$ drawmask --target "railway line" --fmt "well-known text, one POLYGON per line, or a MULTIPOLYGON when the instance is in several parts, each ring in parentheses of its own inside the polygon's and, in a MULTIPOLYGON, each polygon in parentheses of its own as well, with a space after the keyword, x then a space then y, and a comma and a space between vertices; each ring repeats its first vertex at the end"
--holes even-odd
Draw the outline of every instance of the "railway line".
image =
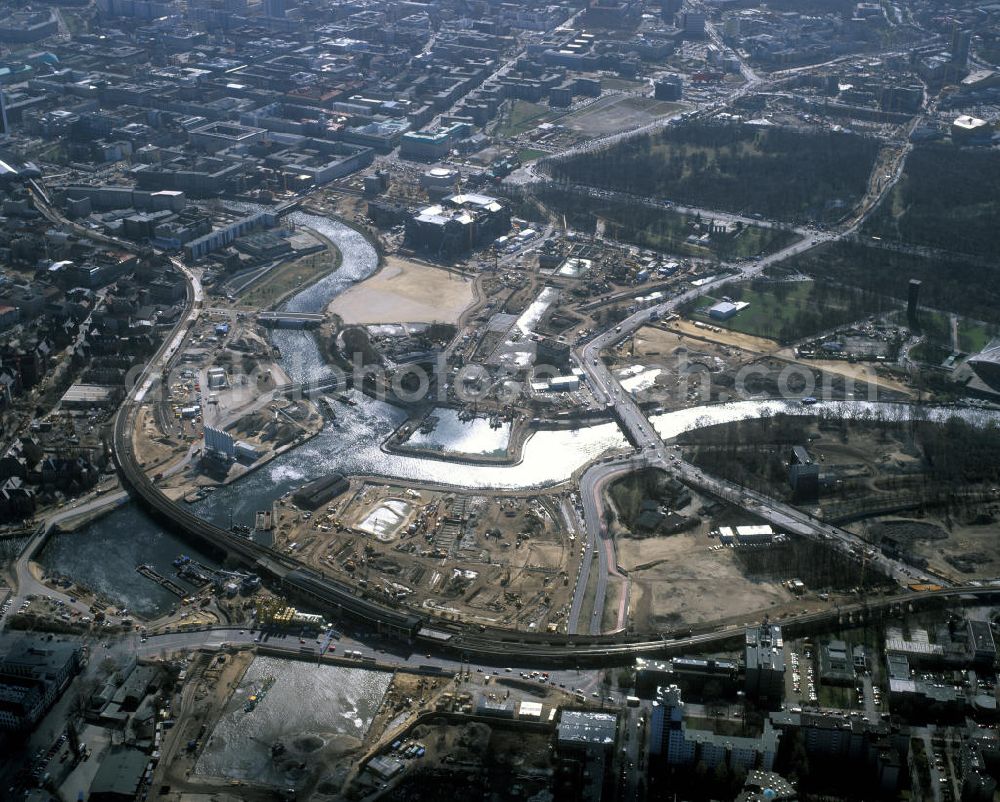
MULTIPOLYGON (((512 632, 504 630, 472 631, 458 624, 428 618, 360 595, 351 587, 309 569, 296 560, 215 525, 174 503, 156 487, 138 464, 131 444, 132 420, 138 405, 131 399, 120 410, 113 429, 117 464, 134 495, 157 517, 220 556, 234 560, 266 576, 289 596, 330 613, 351 619, 380 633, 487 663, 504 664, 515 654, 523 664, 584 666, 623 663, 636 657, 688 652, 697 648, 720 647, 743 638, 743 625, 722 626, 699 632, 683 629, 655 637, 616 635, 587 637, 512 632)), ((832 609, 788 617, 780 623, 790 631, 803 630, 851 620, 904 605, 924 606, 971 598, 1000 597, 1000 586, 974 586, 970 585, 916 593, 909 591, 832 609)))
MULTIPOLYGON (((450 622, 400 608, 362 593, 342 582, 309 569, 299 561, 207 521, 168 498, 147 475, 135 453, 132 440, 136 414, 182 346, 189 327, 201 312, 203 301, 200 285, 183 264, 174 262, 187 284, 186 312, 151 359, 119 409, 113 425, 113 451, 124 484, 141 504, 179 533, 221 557, 246 566, 267 579, 288 598, 334 616, 348 618, 382 635, 487 663, 506 664, 515 655, 520 662, 570 666, 601 665, 627 662, 636 656, 666 655, 706 647, 719 647, 742 638, 743 625, 712 627, 701 631, 681 630, 650 637, 621 634, 584 636, 541 633, 521 633, 450 622)), ((1000 595, 1000 587, 965 586, 918 593, 910 592, 830 610, 794 616, 781 621, 790 631, 815 627, 900 604, 938 604, 943 600, 1000 595)))

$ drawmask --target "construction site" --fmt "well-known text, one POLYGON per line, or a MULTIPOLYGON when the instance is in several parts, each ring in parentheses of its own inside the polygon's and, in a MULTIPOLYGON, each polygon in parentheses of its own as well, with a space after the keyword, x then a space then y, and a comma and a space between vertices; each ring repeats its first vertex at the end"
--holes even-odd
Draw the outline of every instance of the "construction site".
POLYGON ((804 397, 822 395, 823 399, 896 400, 908 397, 911 391, 908 387, 872 366, 852 364, 845 361, 825 361, 799 358, 792 348, 783 348, 773 340, 733 331, 704 322, 674 318, 643 327, 606 357, 623 387, 642 402, 653 404, 667 411, 704 403, 724 402, 757 397, 804 397))
POLYGON ((559 629, 564 622, 580 561, 580 547, 576 533, 567 527, 566 498, 564 494, 541 494, 529 496, 463 494, 357 480, 336 502, 316 510, 303 510, 287 502, 274 505, 275 547, 329 574, 352 581, 372 595, 424 609, 446 618, 520 629, 559 629))

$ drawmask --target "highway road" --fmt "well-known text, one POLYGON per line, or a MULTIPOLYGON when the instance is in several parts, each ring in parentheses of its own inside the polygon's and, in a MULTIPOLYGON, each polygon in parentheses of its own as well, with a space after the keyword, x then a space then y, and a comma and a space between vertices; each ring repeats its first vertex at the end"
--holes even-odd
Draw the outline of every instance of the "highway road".
MULTIPOLYGON (((73 502, 47 517, 28 541, 15 562, 14 569, 17 587, 12 599, 8 615, 14 615, 29 596, 49 597, 54 601, 61 601, 67 611, 74 610, 83 615, 91 614, 89 605, 79 601, 64 592, 51 588, 35 578, 30 569, 30 563, 34 558, 52 529, 63 521, 87 514, 99 512, 127 503, 129 499, 126 491, 114 491, 102 495, 73 502)), ((119 616, 108 615, 108 620, 113 623, 118 623, 119 616)))
MULTIPOLYGON (((872 180, 870 188, 857 212, 833 231, 798 230, 803 238, 772 254, 751 262, 733 265, 739 272, 726 274, 698 287, 694 287, 664 302, 638 311, 576 349, 573 355, 585 374, 595 399, 612 411, 631 442, 645 459, 645 464, 675 471, 679 478, 700 489, 741 504, 780 529, 830 543, 848 553, 853 549, 865 550, 869 545, 851 532, 819 522, 807 513, 756 492, 742 489, 724 480, 703 475, 699 470, 670 452, 631 394, 624 390, 600 357, 604 350, 626 340, 650 321, 671 314, 688 302, 732 281, 752 279, 773 265, 826 243, 852 236, 865 222, 884 196, 900 178, 911 146, 905 136, 887 174, 885 165, 875 165, 880 177, 872 180)), ((589 548, 575 590, 569 622, 571 635, 579 630, 579 619, 591 567, 590 552, 607 534, 602 514, 601 486, 622 471, 628 460, 598 462, 586 472, 581 481, 589 548)), ((878 553, 869 555, 870 564, 904 584, 912 579, 909 566, 878 553)), ((590 625, 591 634, 599 634, 610 559, 603 557, 601 548, 598 554, 601 573, 597 587, 597 597, 602 603, 594 608, 590 625)), ((711 210, 695 210, 704 215, 712 215, 711 210)))
MULTIPOLYGON (((630 395, 625 392, 598 356, 602 350, 628 337, 649 321, 650 314, 665 315, 681 304, 738 277, 750 278, 779 261, 855 231, 900 175, 909 145, 904 145, 888 179, 878 180, 856 216, 835 232, 816 233, 758 261, 740 266, 737 276, 726 275, 701 287, 692 289, 656 307, 637 312, 616 327, 600 334, 574 352, 599 403, 613 413, 636 448, 642 463, 670 467, 671 461, 665 445, 630 395)), ((587 553, 573 602, 574 626, 577 630, 582 601, 580 587, 586 589, 587 572, 596 559, 600 579, 588 628, 592 635, 588 643, 538 635, 517 636, 519 646, 498 634, 477 635, 463 631, 447 648, 464 650, 497 660, 515 652, 532 661, 557 658, 563 662, 579 659, 595 660, 659 652, 664 644, 658 640, 625 644, 612 639, 592 639, 600 631, 608 576, 614 564, 613 544, 606 537, 600 512, 601 487, 616 474, 629 467, 628 461, 600 462, 587 472, 582 494, 587 532, 587 553)), ((261 559, 289 585, 300 581, 286 575, 299 566, 295 561, 211 525, 165 498, 137 463, 132 452, 130 421, 138 405, 145 399, 184 342, 188 324, 199 314, 204 298, 198 278, 176 257, 172 264, 185 277, 188 289, 187 311, 143 371, 137 384, 132 388, 115 421, 115 453, 126 482, 156 511, 172 519, 175 525, 251 564, 261 559)), ((362 598, 327 578, 303 578, 300 589, 323 606, 345 607, 379 627, 409 626, 404 613, 362 598)), ((820 525, 801 512, 760 496, 751 499, 759 506, 758 513, 785 528, 844 544, 852 542, 852 534, 820 525)), ((694 467, 681 464, 676 467, 685 479, 723 494, 734 492, 723 481, 702 476, 694 467)), ((752 79, 734 95, 707 106, 695 114, 709 115, 756 85, 752 79)), ((45 215, 65 223, 50 207, 42 189, 38 189, 35 200, 45 215)), ((726 634, 712 633, 684 641, 694 646, 702 636, 707 644, 716 642, 726 634)))
MULTIPOLYGON (((107 655, 120 661, 134 655, 140 658, 156 658, 176 652, 205 648, 214 649, 226 646, 251 646, 257 644, 286 653, 290 658, 318 658, 323 654, 342 657, 348 651, 362 654, 356 661, 363 668, 362 658, 371 658, 384 667, 416 668, 428 665, 448 673, 468 672, 472 677, 482 679, 488 676, 522 679, 521 675, 539 671, 538 666, 519 664, 516 654, 510 656, 509 665, 478 663, 475 659, 431 653, 404 646, 396 639, 383 638, 369 631, 342 630, 339 637, 328 636, 301 638, 295 633, 264 633, 244 627, 217 627, 190 631, 150 635, 146 637, 138 632, 91 644, 92 657, 101 658, 107 655)), ((532 681, 584 694, 589 701, 612 698, 615 704, 622 702, 624 694, 604 687, 601 682, 602 671, 594 668, 570 669, 556 665, 547 671, 548 681, 536 676, 532 681)))
MULTIPOLYGON (((601 634, 601 625, 607 593, 607 582, 609 574, 612 570, 614 549, 603 516, 603 495, 610 481, 649 464, 640 454, 620 459, 606 460, 594 464, 585 471, 580 481, 580 494, 583 507, 587 541, 567 623, 567 633, 575 636, 579 631, 579 622, 595 557, 598 561, 594 602, 587 628, 590 634, 596 635, 601 634)), ((622 605, 616 629, 624 628, 627 609, 628 595, 623 587, 622 605)))

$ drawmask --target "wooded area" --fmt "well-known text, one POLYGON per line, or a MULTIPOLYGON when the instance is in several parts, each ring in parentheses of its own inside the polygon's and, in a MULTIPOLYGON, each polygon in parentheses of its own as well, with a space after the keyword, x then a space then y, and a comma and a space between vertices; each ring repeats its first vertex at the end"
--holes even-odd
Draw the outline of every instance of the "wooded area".
POLYGON ((988 322, 1000 322, 1000 270, 958 257, 943 259, 892 251, 855 242, 841 241, 816 247, 783 263, 784 267, 816 277, 833 277, 839 282, 903 300, 907 299, 909 279, 922 280, 921 304, 988 322))
POLYGON ((878 140, 847 133, 803 132, 785 128, 702 122, 670 127, 657 132, 623 140, 607 148, 547 162, 554 180, 577 183, 708 208, 745 213, 759 213, 768 218, 797 221, 838 219, 862 198, 879 146, 878 140))
POLYGON ((1000 153, 986 149, 959 149, 949 145, 927 145, 914 149, 907 159, 904 175, 866 226, 866 232, 889 240, 970 254, 992 256, 1000 247, 1000 199, 996 191, 1000 183, 1000 153))
POLYGON ((793 231, 752 226, 738 226, 732 233, 714 234, 706 244, 691 244, 686 241, 702 220, 662 208, 654 207, 637 199, 631 201, 614 198, 602 198, 568 190, 553 183, 547 183, 534 190, 534 194, 554 213, 564 217, 569 227, 587 234, 595 233, 598 221, 604 220, 604 237, 665 252, 697 257, 714 256, 723 261, 771 253, 792 243, 798 237, 793 231))

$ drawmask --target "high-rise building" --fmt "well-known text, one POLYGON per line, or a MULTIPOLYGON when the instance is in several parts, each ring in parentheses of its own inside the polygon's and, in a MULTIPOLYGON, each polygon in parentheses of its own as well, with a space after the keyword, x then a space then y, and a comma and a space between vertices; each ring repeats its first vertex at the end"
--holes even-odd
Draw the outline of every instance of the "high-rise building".
POLYGON ((758 705, 770 709, 779 709, 783 697, 785 666, 782 635, 780 626, 765 623, 758 627, 751 627, 746 630, 745 645, 745 691, 748 697, 757 701, 758 705))
POLYGON ((673 22, 676 14, 680 11, 683 5, 683 0, 661 0, 661 12, 663 19, 669 22, 673 22))
POLYGON ((659 689, 659 696, 653 708, 649 750, 651 755, 663 755, 669 765, 683 765, 693 761, 694 753, 693 744, 685 745, 683 723, 684 709, 680 688, 674 684, 668 687, 659 689))
POLYGON ((712 731, 689 728, 684 719, 685 715, 680 689, 675 685, 661 687, 653 709, 650 727, 650 756, 657 756, 669 766, 690 768, 702 762, 710 771, 722 765, 734 770, 747 771, 757 769, 772 770, 780 735, 766 718, 760 737, 721 735, 712 731))
POLYGON ((0 140, 7 138, 9 136, 8 121, 6 109, 6 102, 4 98, 4 94, 2 90, 0 90, 0 127, 0 140))
POLYGON ((678 75, 670 75, 658 80, 654 82, 654 95, 656 100, 673 101, 678 101, 682 99, 683 93, 683 80, 678 75))
POLYGON ((705 26, 707 18, 705 12, 688 10, 678 12, 675 16, 675 26, 681 30, 686 38, 700 38, 705 36, 705 26))
POLYGON ((965 69, 968 65, 971 43, 971 32, 966 29, 961 29, 956 26, 953 31, 952 35, 951 50, 951 60, 952 64, 961 69, 965 69))
POLYGON ((916 279, 911 279, 908 288, 907 321, 911 329, 917 328, 917 321, 919 297, 921 285, 921 281, 916 279))

